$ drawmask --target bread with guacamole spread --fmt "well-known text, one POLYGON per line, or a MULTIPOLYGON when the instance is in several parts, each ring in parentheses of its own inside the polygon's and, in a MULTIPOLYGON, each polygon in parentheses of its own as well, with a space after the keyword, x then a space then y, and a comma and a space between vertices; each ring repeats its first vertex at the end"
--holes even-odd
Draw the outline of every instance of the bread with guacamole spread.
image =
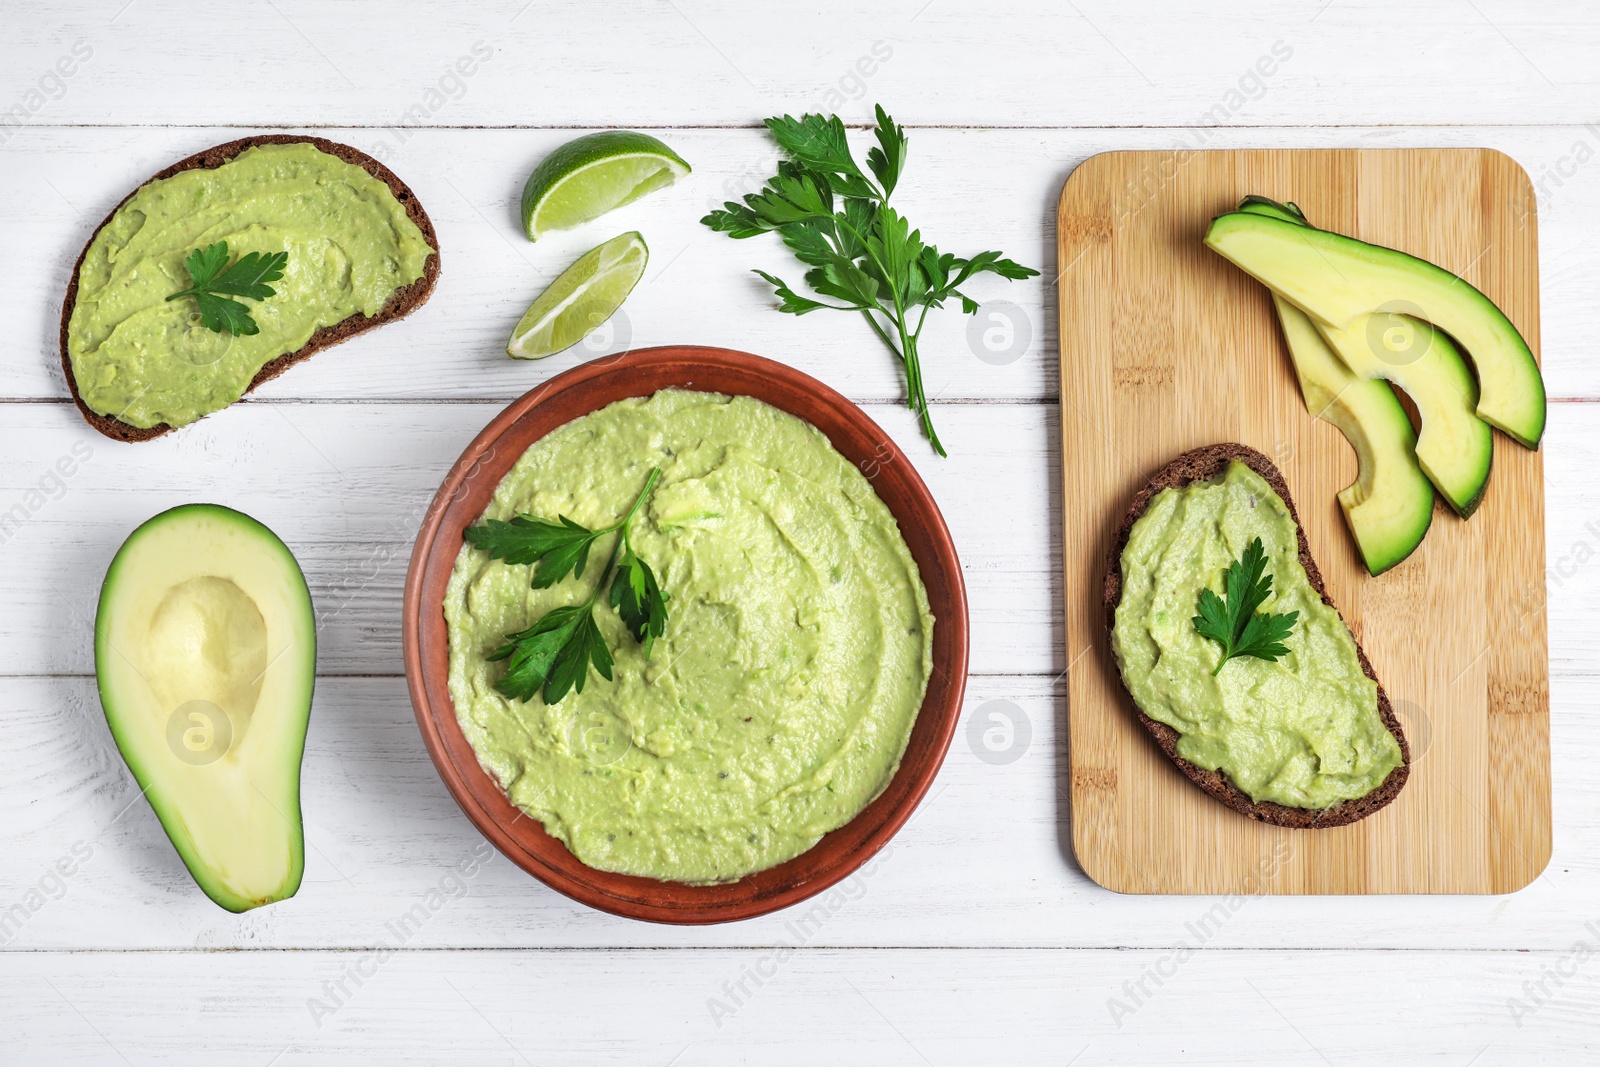
POLYGON ((1224 443, 1186 452, 1156 472, 1134 497, 1114 536, 1103 585, 1103 606, 1119 673, 1142 724, 1165 754, 1201 789, 1251 819, 1292 828, 1326 828, 1355 822, 1390 804, 1407 780, 1411 760, 1406 738, 1369 660, 1328 596, 1282 474, 1265 455, 1238 443, 1224 443), (1219 612, 1230 598, 1243 606, 1231 619, 1241 626, 1254 615, 1277 624, 1277 642, 1239 655, 1206 631, 1204 601, 1219 612), (1257 575, 1272 578, 1256 611, 1240 593, 1253 555, 1257 575), (1240 561, 1240 583, 1227 581, 1235 560, 1240 561))
POLYGON ((88 424, 109 437, 128 442, 147 441, 222 408, 316 352, 410 313, 430 297, 440 272, 438 240, 431 221, 413 192, 385 165, 355 148, 318 137, 264 134, 218 145, 168 166, 129 194, 94 231, 74 267, 63 304, 60 331, 61 362, 71 396, 88 424), (254 316, 244 328, 216 329, 206 322, 197 297, 176 297, 196 282, 189 258, 210 247, 236 265, 246 256, 286 255, 281 274, 266 275, 274 296, 232 301, 231 310, 254 316))

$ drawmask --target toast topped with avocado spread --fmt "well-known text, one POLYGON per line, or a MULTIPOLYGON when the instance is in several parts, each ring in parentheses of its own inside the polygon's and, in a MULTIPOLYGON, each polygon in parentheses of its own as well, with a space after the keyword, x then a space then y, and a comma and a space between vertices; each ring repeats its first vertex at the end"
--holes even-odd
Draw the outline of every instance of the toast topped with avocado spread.
POLYGON ((1241 444, 1226 443, 1186 452, 1157 472, 1135 496, 1115 534, 1104 580, 1103 605, 1120 676, 1142 722, 1165 754, 1206 792, 1249 818, 1295 829, 1340 826, 1362 819, 1390 803, 1408 778, 1410 758, 1408 743, 1368 659, 1325 591, 1282 474, 1266 456, 1241 444), (1242 636, 1237 644, 1216 635, 1224 608, 1242 636))
POLYGON ((266 134, 218 145, 171 165, 131 192, 95 230, 75 264, 64 300, 60 331, 61 360, 68 388, 86 422, 108 437, 129 442, 148 440, 221 409, 319 350, 404 316, 428 300, 440 271, 438 240, 431 221, 412 191, 381 162, 349 146, 317 137, 266 134))

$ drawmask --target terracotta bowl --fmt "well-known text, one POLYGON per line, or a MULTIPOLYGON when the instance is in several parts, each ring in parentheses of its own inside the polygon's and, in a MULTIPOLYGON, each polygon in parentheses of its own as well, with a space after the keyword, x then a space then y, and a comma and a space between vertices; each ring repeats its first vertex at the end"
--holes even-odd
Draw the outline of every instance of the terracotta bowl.
POLYGON ((958 721, 967 675, 968 620, 962 571, 946 525, 926 486, 894 442, 863 411, 826 385, 788 366, 734 350, 685 346, 640 350, 583 365, 562 374, 511 404, 478 435, 447 475, 422 523, 408 572, 403 605, 403 645, 409 691, 427 748, 449 790, 476 828, 502 852, 545 884, 592 907, 627 917, 677 924, 705 924, 748 918, 791 906, 839 882, 874 855, 908 819, 938 773, 958 721), (728 884, 695 886, 603 872, 584 865, 534 820, 522 815, 480 765, 459 726, 448 688, 448 638, 441 604, 467 528, 481 516, 499 482, 529 445, 567 422, 627 397, 643 397, 667 387, 755 397, 815 424, 844 456, 859 466, 894 515, 920 569, 935 617, 932 677, 904 757, 887 790, 850 822, 795 859, 728 884))

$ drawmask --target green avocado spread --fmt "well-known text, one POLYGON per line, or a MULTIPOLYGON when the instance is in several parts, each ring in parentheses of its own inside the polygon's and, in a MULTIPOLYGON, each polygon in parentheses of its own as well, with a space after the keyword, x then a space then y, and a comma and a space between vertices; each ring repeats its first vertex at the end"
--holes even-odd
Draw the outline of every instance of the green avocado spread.
POLYGON ((591 868, 690 883, 729 881, 791 859, 851 819, 889 784, 905 749, 930 677, 933 619, 918 569, 892 515, 863 475, 812 425, 754 399, 673 390, 619 402, 560 427, 531 446, 501 482, 483 518, 566 516, 594 530, 624 515, 654 466, 663 477, 633 526, 629 541, 659 577, 671 617, 647 660, 614 611, 597 610, 594 617, 615 657, 613 682, 591 671, 586 687, 554 704, 508 699, 494 688, 506 665, 485 655, 552 608, 585 601, 611 548, 609 536, 596 543, 585 573, 542 590, 530 588, 530 566, 509 566, 468 545, 457 560, 444 602, 450 649, 449 687, 459 721, 481 764, 520 806, 591 868))
POLYGON ((1298 556, 1297 528, 1285 504, 1257 473, 1235 459, 1221 479, 1161 491, 1133 526, 1121 559, 1123 593, 1115 613, 1112 645, 1124 682, 1142 712, 1178 731, 1177 754, 1203 769, 1220 770, 1256 802, 1269 801, 1290 807, 1320 809, 1371 793, 1401 762, 1400 746, 1379 715, 1376 683, 1363 672, 1354 639, 1335 609, 1325 604, 1309 583, 1298 556), (1261 538, 1273 589, 1260 611, 1300 614, 1287 642, 1288 655, 1272 662, 1244 656, 1229 660, 1213 678, 1221 647, 1199 634, 1193 622, 1201 588, 1223 594, 1223 574, 1253 539, 1261 538))
POLYGON ((303 143, 251 147, 221 167, 186 171, 139 187, 94 237, 79 269, 76 301, 68 325, 68 355, 81 398, 91 410, 138 427, 182 426, 237 401, 266 362, 303 347, 314 331, 357 314, 375 316, 397 289, 420 278, 432 248, 386 184, 362 169, 303 143), (271 284, 277 295, 258 302, 242 297, 261 332, 237 337, 203 328, 193 300, 166 301, 192 284, 183 262, 187 253, 225 240, 233 258, 253 252, 289 254, 283 278, 271 284))

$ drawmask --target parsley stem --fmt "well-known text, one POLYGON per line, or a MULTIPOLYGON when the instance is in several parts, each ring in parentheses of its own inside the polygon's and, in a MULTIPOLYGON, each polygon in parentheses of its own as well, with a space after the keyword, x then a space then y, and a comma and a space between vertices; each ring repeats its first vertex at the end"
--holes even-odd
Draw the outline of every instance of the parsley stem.
MULTIPOLYGON (((915 334, 908 333, 906 322, 906 311, 899 288, 891 287, 893 310, 883 312, 895 325, 900 341, 898 348, 868 310, 863 309, 863 313, 880 337, 902 362, 906 370, 908 389, 908 407, 918 413, 922 427, 936 453, 942 457, 948 455, 934 430, 923 383, 916 341, 922 329, 920 320, 915 334)), ((885 264, 872 250, 871 242, 844 218, 828 216, 835 224, 836 234, 838 225, 843 225, 861 244, 867 257, 885 278, 892 277, 885 264)), ((887 208, 887 195, 878 196, 879 203, 887 208)), ((925 321, 928 307, 924 304, 921 315, 925 321)))
POLYGON ((906 371, 908 388, 908 407, 919 415, 921 424, 932 446, 940 456, 948 456, 932 425, 916 345, 920 329, 920 322, 917 333, 908 333, 903 322, 890 316, 906 349, 902 351, 869 310, 862 309, 862 314, 885 345, 901 362, 906 371))
POLYGON ((646 480, 645 484, 622 521, 613 529, 622 529, 626 534, 626 528, 630 525, 636 514, 651 494, 659 481, 661 474, 660 467, 653 467, 646 480))
POLYGON ((888 334, 879 323, 870 309, 862 308, 861 314, 871 326, 876 334, 896 357, 904 363, 904 358, 888 334))
POLYGON ((939 439, 932 423, 918 356, 915 337, 907 332, 904 313, 899 294, 895 293, 896 314, 894 320, 900 336, 902 357, 907 373, 910 407, 918 413, 923 429, 936 453, 945 458, 947 453, 939 439))
POLYGON ((597 604, 603 591, 609 588, 610 581, 614 574, 617 555, 617 550, 622 538, 618 538, 618 545, 614 545, 601 579, 594 588, 589 598, 585 604, 585 610, 592 611, 597 604))
POLYGON ((920 409, 921 422, 932 446, 940 457, 944 457, 948 455, 933 426, 931 419, 930 403, 927 399, 919 362, 918 360, 917 392, 920 409))
POLYGON ((620 534, 613 544, 606 566, 602 571, 602 578, 595 588, 588 602, 591 608, 597 602, 602 590, 608 588, 615 571, 615 567, 618 555, 623 546, 629 544, 628 537, 631 524, 637 513, 652 493, 660 478, 661 472, 658 467, 652 469, 643 488, 622 520, 610 529, 620 534))

